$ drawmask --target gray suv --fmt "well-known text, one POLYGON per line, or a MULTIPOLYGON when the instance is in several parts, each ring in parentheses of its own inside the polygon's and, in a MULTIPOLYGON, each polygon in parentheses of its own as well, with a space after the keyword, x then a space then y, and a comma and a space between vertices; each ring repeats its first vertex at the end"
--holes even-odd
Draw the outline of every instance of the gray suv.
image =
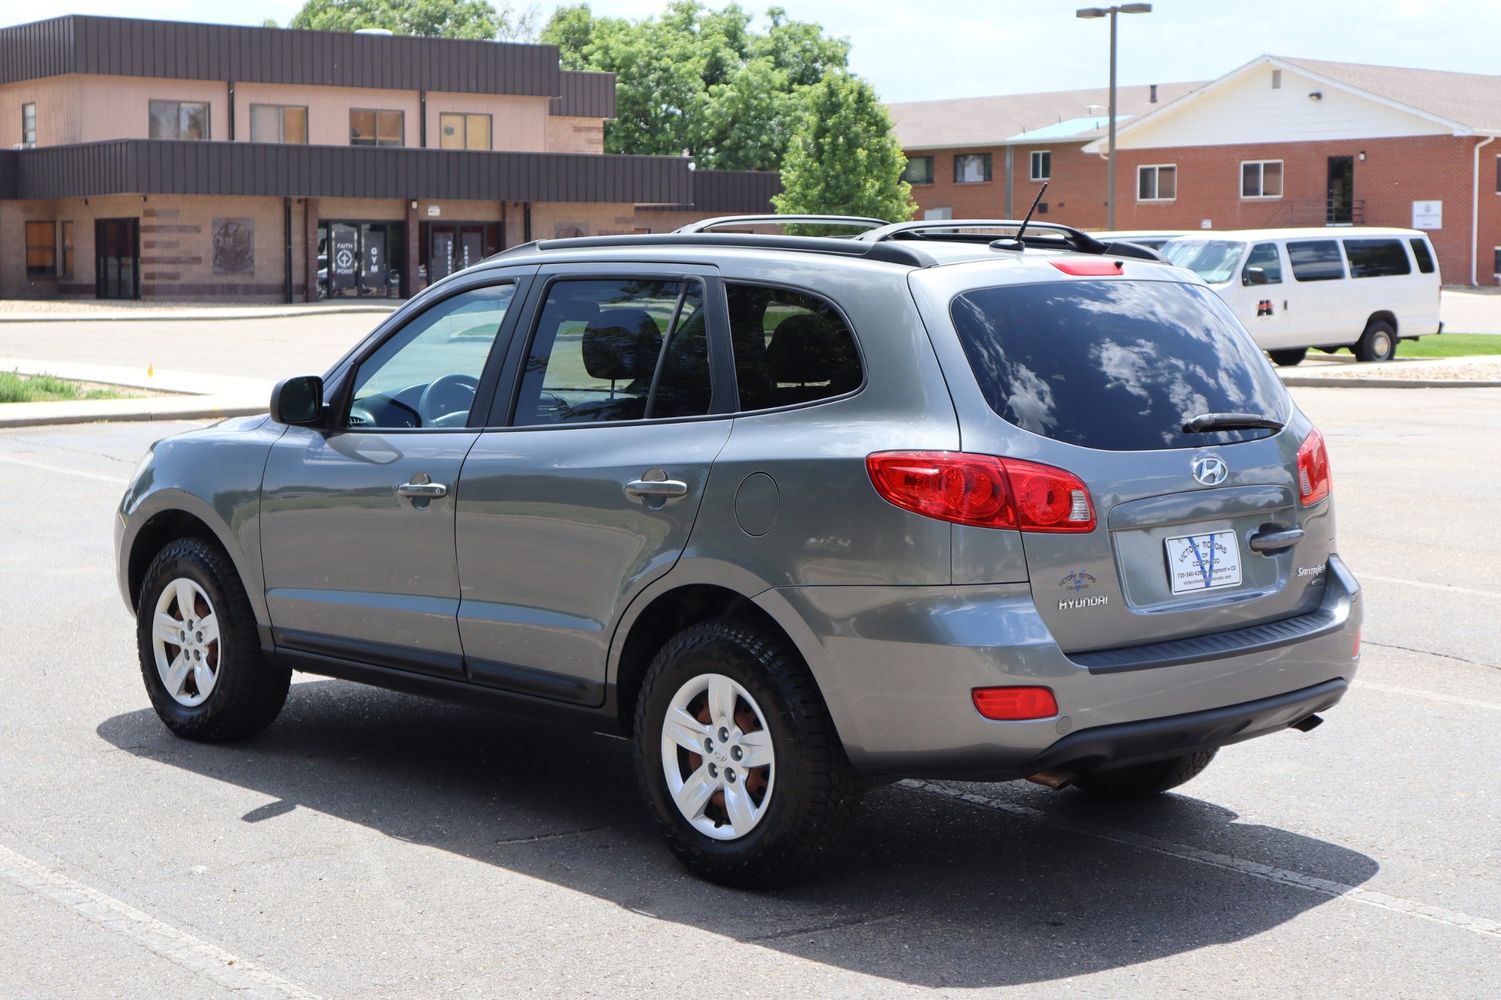
POLYGON ((158 442, 125 493, 116 524, 119 586, 137 621, 140 667, 154 707, 171 732, 206 742, 250 737, 278 716, 294 669, 622 732, 633 738, 641 787, 674 854, 703 878, 754 887, 807 875, 835 846, 863 787, 900 777, 1037 781, 1111 799, 1157 794, 1198 774, 1223 745, 1290 728, 1309 730, 1343 696, 1359 662, 1360 588, 1337 554, 1326 446, 1231 312, 1199 278, 1129 244, 1105 245, 1074 229, 995 222, 885 224, 846 238, 690 232, 528 243, 440 281, 400 309, 326 373, 278 384, 267 416, 232 420, 158 442))

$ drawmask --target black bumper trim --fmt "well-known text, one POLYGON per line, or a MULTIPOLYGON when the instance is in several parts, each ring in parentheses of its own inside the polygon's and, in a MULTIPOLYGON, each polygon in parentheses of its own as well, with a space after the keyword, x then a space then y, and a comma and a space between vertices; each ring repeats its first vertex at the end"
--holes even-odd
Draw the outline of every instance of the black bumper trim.
POLYGON ((1338 632, 1345 625, 1345 617, 1325 606, 1311 612, 1286 619, 1200 636, 1097 651, 1066 654, 1070 660, 1096 674, 1111 673, 1178 665, 1226 655, 1239 655, 1262 652, 1338 632))

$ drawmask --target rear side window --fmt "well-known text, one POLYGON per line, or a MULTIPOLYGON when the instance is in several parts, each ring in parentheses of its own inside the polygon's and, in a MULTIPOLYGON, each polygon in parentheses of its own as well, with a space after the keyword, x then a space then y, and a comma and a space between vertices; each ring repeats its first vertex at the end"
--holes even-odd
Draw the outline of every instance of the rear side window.
POLYGON ((815 296, 787 289, 740 283, 726 283, 740 411, 752 411, 819 400, 853 391, 863 383, 863 372, 853 334, 834 306, 815 296))
POLYGON ((1345 277, 1344 265, 1337 242, 1333 240, 1315 240, 1307 241, 1287 242, 1287 249, 1294 278, 1300 282, 1341 279, 1345 277))
POLYGON ((1001 286, 964 292, 951 301, 951 317, 979 387, 992 410, 1017 427, 1069 444, 1112 451, 1133 451, 1233 443, 1268 436, 1266 429, 1186 435, 1181 427, 1190 417, 1209 412, 1249 413, 1282 419, 1288 407, 1286 393, 1263 356, 1216 293, 1203 286, 1153 281, 1071 281, 1001 286))
POLYGON ((1426 240, 1422 238, 1411 238, 1410 242, 1418 268, 1421 273, 1431 273, 1436 270, 1430 248, 1426 240))
POLYGON ((1412 272, 1409 261, 1400 239, 1346 239, 1344 243, 1352 278, 1405 275, 1412 272))

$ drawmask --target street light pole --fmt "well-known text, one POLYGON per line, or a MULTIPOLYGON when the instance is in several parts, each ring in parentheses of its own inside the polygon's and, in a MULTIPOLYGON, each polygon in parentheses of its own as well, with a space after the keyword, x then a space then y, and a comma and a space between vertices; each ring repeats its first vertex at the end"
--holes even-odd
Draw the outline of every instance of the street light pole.
POLYGON ((1103 8, 1086 8, 1076 10, 1076 17, 1082 19, 1093 19, 1109 16, 1110 24, 1108 123, 1107 158, 1107 230, 1116 229, 1115 191, 1116 187, 1115 159, 1116 155, 1117 84, 1117 13, 1151 13, 1151 3, 1132 3, 1103 8))

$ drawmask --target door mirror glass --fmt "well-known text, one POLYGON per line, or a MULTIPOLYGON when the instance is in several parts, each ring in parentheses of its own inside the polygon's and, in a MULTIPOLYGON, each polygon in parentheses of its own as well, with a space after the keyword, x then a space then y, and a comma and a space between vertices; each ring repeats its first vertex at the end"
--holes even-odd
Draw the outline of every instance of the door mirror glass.
POLYGON ((1261 267, 1257 266, 1248 266, 1245 270, 1245 283, 1249 285, 1265 285, 1269 283, 1265 270, 1261 267))
POLYGON ((270 414, 273 421, 291 425, 312 425, 321 421, 323 408, 323 382, 320 376, 307 375, 288 378, 277 383, 272 392, 270 403, 270 414))

